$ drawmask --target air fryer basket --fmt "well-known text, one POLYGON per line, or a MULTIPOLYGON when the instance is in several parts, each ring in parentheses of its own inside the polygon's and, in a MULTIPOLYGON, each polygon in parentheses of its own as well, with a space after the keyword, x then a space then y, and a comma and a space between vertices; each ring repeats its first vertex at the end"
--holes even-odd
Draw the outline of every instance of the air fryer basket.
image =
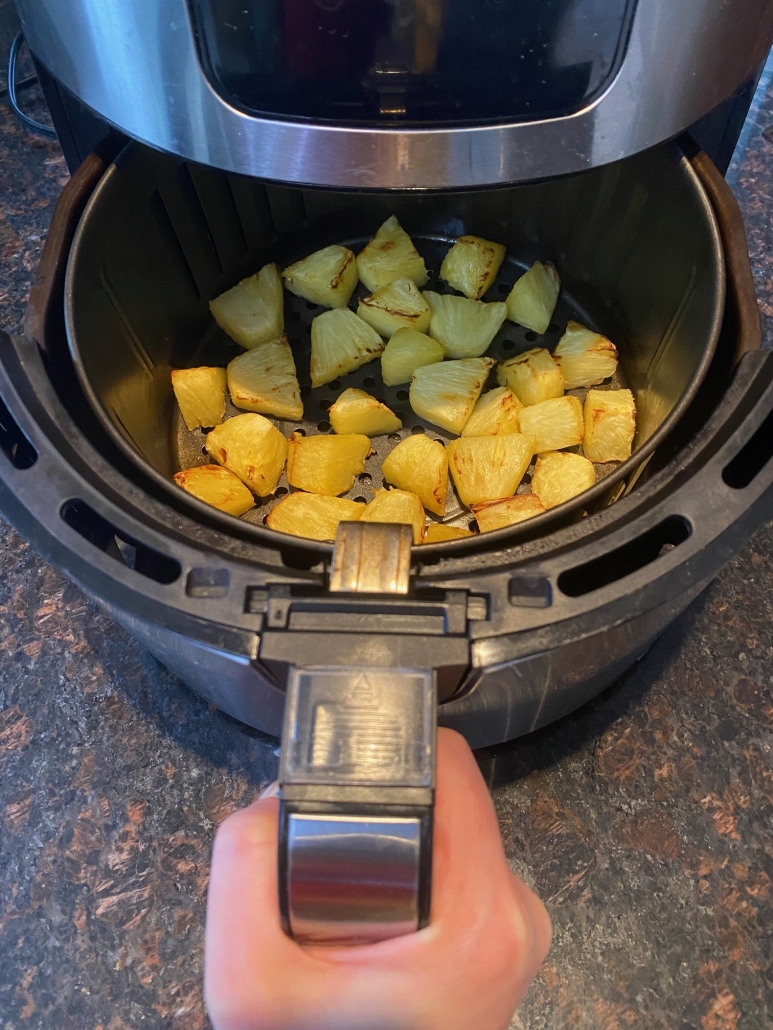
MULTIPOLYGON (((619 465, 599 466, 597 487, 530 523, 486 535, 486 544, 516 540, 608 503, 635 483, 638 470, 688 407, 712 359, 724 308, 725 286, 722 250, 713 211, 688 160, 673 144, 582 175, 549 182, 480 192, 423 194, 361 194, 280 187, 198 166, 131 144, 98 184, 81 220, 67 268, 66 311, 69 344, 81 384, 111 437, 176 503, 226 527, 235 521, 180 492, 170 480, 178 469, 208 462, 202 430, 186 430, 171 391, 169 369, 224 363, 241 351, 213 322, 207 301, 271 260, 283 266, 335 241, 359 250, 385 218, 394 212, 417 243, 431 273, 429 288, 444 291, 437 275, 444 252, 457 235, 472 233, 506 243, 509 255, 486 299, 503 299, 517 276, 537 258, 555 261, 564 286, 554 321, 544 338, 506 322, 488 352, 499 359, 539 345, 554 347, 568 319, 574 318, 610 336, 620 349, 619 375, 612 386, 630 386, 637 399, 638 426, 633 457, 619 465)), ((373 440, 374 453, 348 496, 368 500, 382 484, 381 462, 398 438, 421 430, 444 442, 450 437, 409 410, 406 387, 384 387, 378 360, 335 382, 313 391, 309 382, 310 322, 323 309, 286 293, 286 328, 295 356, 306 411, 302 422, 276 421, 286 436, 299 427, 308 434, 330 431, 326 412, 343 386, 361 386, 382 399, 403 418, 401 433, 373 440)), ((264 516, 289 488, 284 476, 276 492, 241 520, 254 523, 239 530, 265 538, 264 516)), ((450 488, 444 522, 467 526, 471 519, 450 488)), ((430 546, 459 552, 483 543, 469 539, 430 546)), ((308 546, 325 552, 330 546, 309 541, 308 546)))

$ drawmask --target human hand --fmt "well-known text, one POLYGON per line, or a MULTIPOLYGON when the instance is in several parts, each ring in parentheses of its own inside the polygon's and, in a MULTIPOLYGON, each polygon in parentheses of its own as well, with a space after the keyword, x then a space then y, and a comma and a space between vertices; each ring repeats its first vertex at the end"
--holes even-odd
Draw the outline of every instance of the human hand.
POLYGON ((469 747, 459 733, 438 730, 431 917, 429 926, 415 933, 362 947, 303 947, 282 932, 278 904, 277 865, 278 798, 266 797, 226 819, 216 835, 209 888, 205 956, 205 992, 207 1005, 215 1030, 504 1030, 547 953, 551 934, 549 917, 539 899, 507 866, 492 802, 469 747))

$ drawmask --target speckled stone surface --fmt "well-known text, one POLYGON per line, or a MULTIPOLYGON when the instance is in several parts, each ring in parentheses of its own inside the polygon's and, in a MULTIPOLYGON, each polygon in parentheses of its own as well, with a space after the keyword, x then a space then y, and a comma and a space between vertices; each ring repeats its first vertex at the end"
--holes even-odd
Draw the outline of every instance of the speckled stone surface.
MULTIPOLYGON (((618 684, 580 712, 533 736, 482 756, 512 865, 548 901, 556 936, 548 961, 512 1025, 522 1030, 761 1030, 773 1021, 773 527, 762 529, 712 586, 618 684)), ((201 993, 202 934, 210 847, 216 825, 276 773, 275 743, 232 721, 196 698, 0 522, 0 1028, 45 1030, 199 1030, 208 1026, 201 993)), ((0 321, 17 329, 54 200, 67 176, 58 148, 17 128, 0 100, 0 321)), ((744 207, 769 344, 773 338, 772 143, 763 131, 773 123, 773 94, 762 100, 730 177, 744 207)))

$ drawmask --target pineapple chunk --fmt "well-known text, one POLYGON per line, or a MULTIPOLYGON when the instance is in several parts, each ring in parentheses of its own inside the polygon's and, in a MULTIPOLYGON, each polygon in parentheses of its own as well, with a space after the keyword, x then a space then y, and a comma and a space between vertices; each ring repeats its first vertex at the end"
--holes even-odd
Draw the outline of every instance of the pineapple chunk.
POLYGON ((329 411, 329 416, 332 427, 337 434, 363 434, 369 436, 376 436, 394 432, 402 428, 402 421, 384 404, 364 391, 354 388, 348 388, 338 398, 329 411))
POLYGON ((388 338, 401 328, 411 328, 423 334, 429 329, 431 313, 427 303, 411 280, 407 278, 402 278, 380 288, 359 302, 357 314, 380 334, 388 338))
POLYGON ((535 348, 522 353, 501 363, 497 371, 497 381, 502 386, 508 386, 524 405, 533 405, 548 399, 564 396, 564 380, 561 370, 548 351, 542 348, 535 348))
POLYGON ((186 426, 190 431, 202 427, 212 427, 221 423, 225 417, 226 407, 225 393, 226 385, 226 372, 220 368, 200 367, 186 370, 172 370, 171 375, 172 386, 186 426))
POLYGON ((415 370, 426 365, 442 361, 444 356, 444 351, 440 343, 424 334, 408 328, 403 328, 397 330, 386 345, 381 357, 381 366, 383 382, 388 387, 410 382, 415 370))
POLYGON ((523 408, 519 414, 521 431, 532 437, 536 454, 548 451, 554 451, 580 444, 583 439, 583 412, 581 402, 574 396, 564 396, 523 408))
POLYGON ((333 436, 320 435, 308 437, 294 432, 289 439, 287 475, 290 484, 299 489, 312 493, 335 496, 351 490, 356 476, 364 471, 366 457, 370 452, 370 441, 367 436, 356 434, 333 436))
POLYGON ((417 495, 426 509, 438 515, 444 515, 448 478, 448 462, 445 448, 442 443, 432 440, 423 434, 409 436, 400 442, 384 460, 382 470, 384 477, 398 488, 409 491, 417 495))
POLYGON ((481 396, 477 402, 462 432, 463 437, 472 436, 503 435, 520 432, 519 412, 523 406, 514 394, 506 387, 499 387, 481 396))
POLYGON ((256 274, 245 279, 210 302, 210 310, 217 323, 229 336, 246 349, 252 348, 282 335, 284 328, 284 315, 282 282, 276 264, 267 264, 256 274))
POLYGON ((397 489, 377 491, 373 499, 366 507, 360 521, 379 523, 398 523, 407 524, 412 527, 414 544, 421 544, 423 539, 425 516, 423 508, 419 497, 412 493, 397 489))
POLYGON ((237 517, 243 514, 254 506, 254 497, 250 491, 233 472, 218 465, 205 465, 192 468, 176 473, 173 478, 177 485, 200 500, 220 510, 237 517))
POLYGON ((481 532, 487 532, 519 523, 542 513, 546 510, 539 498, 534 494, 522 494, 507 498, 476 505, 472 507, 481 532))
POLYGON ((538 457, 532 477, 532 490, 539 498, 546 509, 550 509, 569 500, 593 486, 596 480, 594 465, 586 458, 577 454, 562 452, 549 452, 538 457))
POLYGON ((623 461, 631 455, 632 444, 636 429, 636 411, 634 398, 630 390, 604 391, 590 389, 587 394, 585 404, 585 426, 583 449, 585 456, 592 461, 603 463, 614 461, 623 461))
POLYGON ((300 419, 304 414, 292 351, 286 337, 282 337, 251 350, 233 359, 227 367, 228 386, 232 402, 238 408, 286 419, 300 419))
POLYGON ((374 329, 347 308, 327 311, 313 319, 311 330, 311 374, 312 386, 316 388, 354 370, 378 356, 384 350, 384 343, 374 329))
POLYGON ((565 332, 554 352, 554 356, 562 371, 566 389, 594 386, 615 374, 618 362, 617 349, 611 341, 576 322, 570 321, 565 332))
POLYGON ((503 436, 492 436, 461 438, 453 441, 447 445, 449 465, 457 491, 462 502, 469 507, 484 502, 512 496, 520 483, 530 463, 534 450, 531 438, 522 434, 511 434, 503 436))
POLYGON ((281 274, 287 288, 292 293, 310 302, 331 308, 346 308, 358 281, 355 253, 344 246, 332 245, 318 251, 284 269, 281 274))
POLYGON ((440 523, 430 523, 425 532, 424 543, 426 544, 443 542, 455 539, 459 539, 475 535, 472 531, 469 530, 440 523))
POLYGON ((494 282, 504 258, 506 250, 505 246, 479 237, 466 235, 458 238, 443 260, 439 276, 468 298, 478 300, 482 297, 494 282))
POLYGON ((422 295, 431 309, 432 315, 430 326, 430 334, 441 343, 447 357, 457 359, 481 356, 487 350, 500 328, 506 316, 506 305, 502 302, 486 303, 452 295, 442 295, 426 290, 422 295))
POLYGON ((360 280, 371 293, 397 279, 410 278, 419 289, 427 283, 428 276, 423 258, 419 254, 410 238, 393 215, 383 223, 375 235, 357 257, 357 267, 360 280))
POLYGON ((410 403, 413 410, 419 416, 455 434, 461 433, 479 397, 494 361, 490 358, 470 358, 427 365, 417 369, 413 376, 410 389, 410 403))
POLYGON ((507 299, 507 317, 512 321, 540 334, 544 334, 548 328, 555 308, 561 284, 560 278, 556 269, 552 264, 537 261, 528 271, 517 280, 507 299))
POLYGON ((287 495, 267 516, 267 524, 271 529, 288 534, 322 541, 335 539, 338 525, 341 521, 358 521, 365 509, 365 503, 351 501, 345 498, 324 496, 317 494, 295 492, 287 495))
POLYGON ((234 473, 255 495, 268 496, 274 492, 283 470, 287 453, 287 441, 280 431, 266 418, 255 412, 233 417, 213 429, 206 437, 206 451, 219 463, 234 473))

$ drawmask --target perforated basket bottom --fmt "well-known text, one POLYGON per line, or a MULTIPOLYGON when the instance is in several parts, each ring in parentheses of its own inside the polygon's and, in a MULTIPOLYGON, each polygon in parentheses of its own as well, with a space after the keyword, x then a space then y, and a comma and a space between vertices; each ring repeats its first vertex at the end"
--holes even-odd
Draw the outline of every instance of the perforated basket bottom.
MULTIPOLYGON (((287 438, 296 430, 308 435, 332 433, 327 412, 342 390, 352 386, 363 389, 385 403, 402 421, 403 427, 398 433, 371 438, 372 453, 366 461, 365 469, 345 496, 350 499, 369 502, 378 489, 388 486, 381 472, 383 460, 400 440, 413 433, 423 433, 445 444, 454 436, 417 416, 409 405, 409 384, 393 387, 385 386, 381 377, 381 360, 376 359, 342 378, 315 389, 310 386, 310 331, 312 319, 327 309, 303 300, 285 290, 285 330, 293 350, 304 406, 304 419, 297 421, 271 419, 287 438)), ((538 345, 553 350, 571 318, 594 328, 594 319, 562 289, 552 322, 544 337, 506 320, 486 354, 501 361, 538 345)), ((188 431, 177 409, 173 422, 173 445, 178 471, 212 462, 204 447, 206 430, 188 431)), ((213 324, 211 332, 194 347, 188 366, 209 365, 224 366, 243 350, 213 324)), ((445 254, 455 240, 445 238, 415 236, 414 242, 425 260, 430 277, 426 289, 441 293, 454 293, 437 274, 445 254)), ((429 520, 476 531, 477 525, 472 515, 459 501, 449 477, 445 516, 441 518, 428 513, 429 520)), ((508 256, 502 266, 496 281, 483 298, 487 301, 504 300, 527 266, 508 256)), ((264 499, 256 498, 256 507, 241 517, 246 522, 265 523, 269 511, 292 489, 284 472, 274 494, 264 499)), ((621 389, 627 385, 619 373, 601 389, 621 389)), ((598 481, 618 466, 613 464, 595 464, 598 481)), ((517 493, 529 493, 533 464, 524 477, 517 493)), ((367 239, 344 240, 344 245, 357 252, 365 246, 367 239)), ((369 292, 360 283, 349 305, 356 310, 358 300, 369 292)), ((228 400, 227 417, 243 413, 228 400)), ((586 390, 571 390, 571 394, 584 401, 586 390)), ((495 368, 485 389, 496 386, 495 368)), ((301 253, 294 260, 307 256, 301 253)))

